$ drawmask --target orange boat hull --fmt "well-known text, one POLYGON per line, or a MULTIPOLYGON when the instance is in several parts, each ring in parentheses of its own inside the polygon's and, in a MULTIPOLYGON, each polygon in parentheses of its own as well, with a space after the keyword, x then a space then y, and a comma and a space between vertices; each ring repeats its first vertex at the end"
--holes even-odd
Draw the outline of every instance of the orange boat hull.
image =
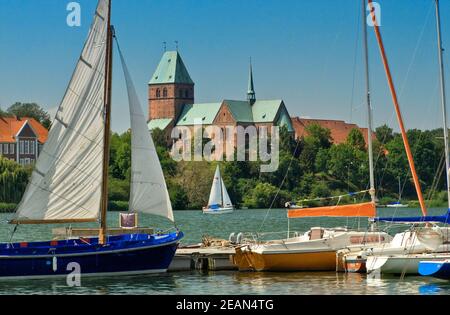
POLYGON ((346 262, 345 264, 345 268, 347 272, 352 273, 366 273, 366 264, 365 260, 363 261, 354 261, 346 262))
POLYGON ((311 252, 299 253, 287 253, 265 254, 261 254, 249 251, 244 251, 237 249, 234 258, 234 262, 238 267, 240 271, 250 270, 259 271, 336 271, 336 252, 334 251, 311 252))

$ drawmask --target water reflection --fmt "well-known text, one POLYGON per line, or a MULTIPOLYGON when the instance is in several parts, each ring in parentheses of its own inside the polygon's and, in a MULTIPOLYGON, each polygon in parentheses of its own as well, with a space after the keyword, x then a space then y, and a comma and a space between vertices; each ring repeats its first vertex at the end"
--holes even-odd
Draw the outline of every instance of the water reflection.
POLYGON ((422 277, 406 277, 402 280, 398 277, 390 277, 370 278, 363 274, 351 274, 328 272, 296 272, 288 273, 266 272, 235 272, 231 271, 217 272, 193 272, 170 273, 155 275, 122 277, 94 278, 82 278, 81 287, 67 287, 65 279, 22 281, 0 281, 0 294, 84 294, 95 295, 118 294, 149 294, 156 295, 161 294, 232 295, 249 294, 256 295, 260 294, 293 295, 320 294, 333 295, 377 295, 381 294, 402 295, 421 294, 425 295, 436 294, 450 294, 450 282, 422 277))

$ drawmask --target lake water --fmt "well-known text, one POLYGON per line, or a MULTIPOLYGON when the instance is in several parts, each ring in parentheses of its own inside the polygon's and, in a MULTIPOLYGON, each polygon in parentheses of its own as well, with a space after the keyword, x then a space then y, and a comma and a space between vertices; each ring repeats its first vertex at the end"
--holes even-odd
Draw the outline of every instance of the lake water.
MULTIPOLYGON (((75 288, 67 287, 64 280, 5 281, 0 283, 0 294, 200 294, 353 294, 450 294, 450 282, 422 277, 406 277, 402 279, 395 277, 384 277, 380 279, 367 279, 365 274, 349 274, 329 272, 262 273, 248 272, 193 272, 186 272, 134 277, 124 277, 97 279, 82 279, 82 286, 75 288)), ((232 232, 280 232, 287 231, 286 211, 281 208, 271 210, 238 210, 231 214, 221 215, 204 215, 199 211, 175 211, 175 219, 180 229, 185 233, 184 244, 199 243, 204 235, 227 239, 232 232)), ((343 226, 364 228, 367 224, 367 219, 325 218, 303 218, 290 220, 290 230, 303 232, 312 226, 322 226, 326 227, 343 226)), ((13 241, 25 240, 30 241, 51 239, 51 229, 55 226, 38 225, 36 226, 20 226, 15 233, 13 241)), ((379 209, 378 214, 384 216, 404 216, 419 215, 419 209, 386 209, 379 209)), ((13 228, 5 223, 10 214, 0 214, 0 242, 9 242, 13 228)), ((170 227, 164 220, 150 216, 140 215, 140 225, 157 227, 163 229, 170 227)), ((111 212, 108 219, 111 226, 118 226, 118 213, 111 212)), ((446 210, 440 209, 430 209, 430 214, 441 214, 446 210)), ((392 234, 401 230, 401 228, 388 230, 392 234)), ((86 224, 82 226, 96 226, 86 224)))

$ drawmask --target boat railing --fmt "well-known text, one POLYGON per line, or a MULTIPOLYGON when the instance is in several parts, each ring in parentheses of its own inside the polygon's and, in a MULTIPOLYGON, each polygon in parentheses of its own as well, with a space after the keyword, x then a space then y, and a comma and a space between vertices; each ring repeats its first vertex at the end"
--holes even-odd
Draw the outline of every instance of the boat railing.
POLYGON ((270 240, 274 240, 274 238, 281 241, 281 240, 292 237, 298 237, 304 234, 303 232, 293 231, 278 231, 276 232, 242 232, 242 238, 241 243, 256 243, 256 244, 269 241, 270 240))

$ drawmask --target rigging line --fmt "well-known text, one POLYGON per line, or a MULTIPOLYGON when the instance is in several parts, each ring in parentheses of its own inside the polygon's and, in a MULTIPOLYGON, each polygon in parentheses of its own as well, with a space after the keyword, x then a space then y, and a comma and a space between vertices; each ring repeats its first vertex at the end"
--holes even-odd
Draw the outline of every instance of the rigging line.
MULTIPOLYGON (((258 230, 258 234, 259 233, 264 225, 271 210, 275 202, 282 187, 283 186, 288 174, 291 167, 293 161, 297 152, 300 141, 300 136, 296 141, 296 146, 293 153, 292 154, 288 167, 282 181, 279 186, 277 192, 274 197, 268 210, 267 211, 262 223, 261 224, 258 230)), ((304 132, 303 130, 302 135, 303 137, 304 132)))
MULTIPOLYGON (((419 148, 419 145, 424 135, 422 131, 419 136, 416 142, 414 145, 412 154, 415 156, 419 148)), ((387 162, 383 169, 381 178, 379 182, 379 185, 381 185, 389 165, 392 162, 389 158, 389 156, 387 156, 387 162)), ((409 178, 410 178, 411 173, 409 168, 407 172, 404 177, 405 180, 402 187, 399 194, 403 194, 404 189, 409 178)), ((436 96, 436 92, 438 88, 440 82, 436 81, 436 84, 434 90, 431 97, 429 98, 433 101, 428 102, 428 109, 430 106, 430 104, 434 103, 434 99, 436 96)), ((378 156, 377 157, 377 163, 379 156, 381 159, 380 153, 382 152, 380 151, 378 156)), ((424 126, 425 121, 422 121, 422 126, 424 126)), ((394 213, 398 210, 396 209, 395 208, 394 213)))
MULTIPOLYGON (((419 37, 416 42, 416 44, 413 52, 412 57, 408 66, 406 74, 399 91, 399 97, 402 97, 405 90, 406 83, 408 82, 413 64, 414 64, 416 59, 418 50, 423 38, 424 32, 429 20, 433 7, 433 3, 431 3, 429 7, 427 15, 423 24, 422 27, 419 37)), ((405 181, 401 191, 402 193, 405 186, 406 182, 406 181, 405 181)), ((391 122, 394 116, 394 111, 392 111, 391 122)), ((414 153, 416 153, 417 148, 414 148, 414 153)), ((409 177, 410 172, 408 171, 407 177, 409 177)), ((383 172, 383 176, 384 178, 385 169, 383 172)))
POLYGON ((416 41, 416 45, 414 50, 413 53, 411 61, 409 64, 405 77, 401 86, 399 90, 399 97, 402 97, 404 90, 404 89, 409 78, 412 67, 416 60, 418 49, 422 41, 425 30, 430 18, 432 11, 433 13, 434 2, 430 0, 430 3, 427 15, 423 24, 422 27, 418 40, 416 41))
POLYGON ((352 123, 353 108, 354 102, 354 94, 356 77, 357 59, 357 50, 358 50, 360 27, 359 28, 361 15, 361 10, 358 10, 357 27, 357 32, 356 37, 354 50, 353 71, 353 76, 351 93, 350 110, 350 123, 352 123))
MULTIPOLYGON (((417 155, 416 154, 419 148, 419 144, 421 143, 422 139, 424 136, 424 132, 421 132, 419 136, 414 145, 413 150, 413 155, 417 155)), ((440 82, 436 81, 435 89, 430 98, 432 100, 429 102, 427 102, 428 106, 427 109, 430 108, 430 104, 433 104, 435 101, 436 94, 440 82)), ((407 182, 407 180, 410 174, 410 170, 405 174, 404 178, 405 180, 402 187, 400 191, 400 195, 402 195, 407 182)), ((424 128, 425 120, 422 120, 422 128, 424 128)), ((437 168, 436 173, 438 170, 437 168)))
MULTIPOLYGON (((431 3, 429 7, 429 9, 421 30, 419 37, 416 42, 415 48, 409 64, 407 70, 406 74, 399 91, 399 96, 401 97, 402 96, 405 89, 404 89, 409 78, 412 67, 415 62, 419 46, 422 41, 425 29, 431 15, 433 7, 433 3, 431 3)), ((394 110, 392 110, 392 114, 389 122, 390 126, 394 117, 394 110)), ((385 168, 382 173, 382 177, 380 181, 380 186, 386 170, 385 168)), ((377 157, 376 162, 377 163, 379 158, 382 156, 380 156, 381 151, 380 150, 377 157)), ((386 138, 382 140, 382 144, 386 144, 385 143, 386 138)))
POLYGON ((439 182, 442 176, 443 172, 445 168, 445 162, 444 164, 445 158, 445 151, 443 151, 441 155, 441 158, 438 166, 437 171, 433 179, 433 182, 427 197, 427 202, 430 204, 435 195, 439 185, 439 182))

